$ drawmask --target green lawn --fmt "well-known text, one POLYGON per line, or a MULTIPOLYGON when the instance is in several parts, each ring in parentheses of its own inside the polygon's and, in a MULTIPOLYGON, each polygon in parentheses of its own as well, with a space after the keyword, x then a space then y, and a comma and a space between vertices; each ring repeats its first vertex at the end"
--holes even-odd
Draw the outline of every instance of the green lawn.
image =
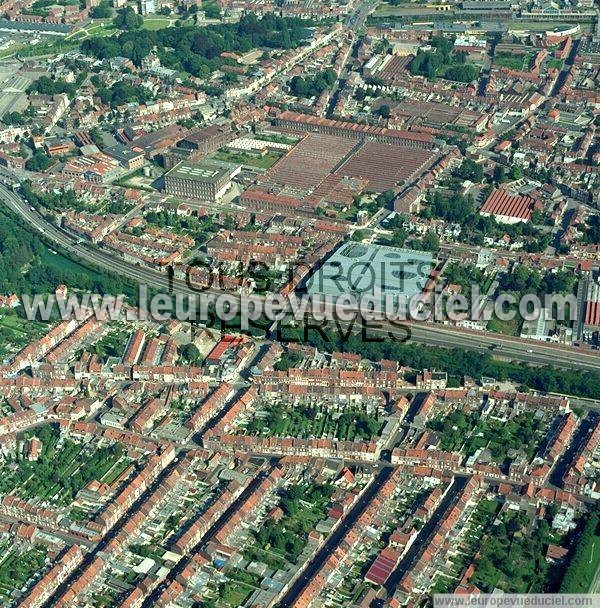
POLYGON ((45 249, 41 256, 41 261, 60 272, 85 273, 91 273, 90 270, 76 261, 66 257, 59 253, 49 249, 45 249))
POLYGON ((26 345, 33 340, 42 336, 48 330, 48 326, 43 323, 35 321, 30 321, 17 315, 13 309, 0 309, 0 354, 6 355, 8 352, 7 346, 12 345, 12 351, 18 350, 26 345))
POLYGON ((522 320, 518 314, 517 314, 515 318, 509 321, 501 320, 494 316, 490 320, 487 326, 487 330, 491 332, 512 336, 519 336, 522 324, 522 320))
POLYGON ((217 152, 214 156, 215 159, 226 162, 238 164, 245 166, 263 169, 267 169, 274 165, 281 157, 281 154, 274 152, 268 152, 263 156, 230 151, 231 150, 222 150, 217 152))
POLYGON ((85 27, 74 32, 67 37, 67 39, 80 41, 90 37, 101 37, 114 35, 118 33, 117 29, 110 20, 106 19, 99 22, 92 22, 85 27))
POLYGON ((176 19, 164 18, 150 18, 146 17, 143 24, 142 28, 148 30, 159 30, 173 25, 176 19))
POLYGON ((528 70, 531 59, 533 58, 533 54, 529 52, 524 55, 511 54, 507 52, 497 52, 494 58, 494 65, 498 67, 505 67, 512 70, 528 70))
POLYGON ((596 579, 596 575, 600 570, 600 534, 598 533, 599 517, 597 513, 592 513, 587 519, 574 549, 560 589, 560 593, 599 593, 600 581, 596 579))
POLYGON ((270 142, 287 144, 292 146, 298 142, 298 138, 297 138, 276 134, 261 133, 263 134, 256 134, 254 137, 255 140, 270 142))
POLYGON ((547 64, 548 68, 553 68, 558 70, 562 69, 563 63, 564 62, 560 59, 554 58, 552 58, 548 59, 547 64))

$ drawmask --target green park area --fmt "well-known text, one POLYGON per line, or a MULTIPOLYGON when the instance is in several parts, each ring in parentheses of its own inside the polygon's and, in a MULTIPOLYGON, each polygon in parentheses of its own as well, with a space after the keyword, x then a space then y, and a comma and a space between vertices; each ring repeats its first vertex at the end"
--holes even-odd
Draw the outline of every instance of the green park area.
POLYGON ((374 414, 366 412, 363 408, 347 405, 339 409, 322 406, 309 407, 305 406, 287 407, 277 403, 259 411, 247 426, 247 433, 254 435, 308 438, 312 437, 323 438, 327 437, 345 441, 355 441, 368 440, 379 435, 385 423, 374 414))
MULTIPOLYGON (((3 468, 3 473, 0 479, 0 494, 15 494, 26 500, 40 499, 59 505, 69 505, 77 493, 92 480, 104 481, 110 480, 126 458, 121 444, 92 448, 81 443, 77 443, 67 438, 61 438, 58 427, 51 425, 44 425, 26 433, 25 438, 37 437, 42 443, 40 457, 34 461, 27 460, 20 454, 3 468)), ((122 473, 123 467, 116 475, 122 473)))
MULTIPOLYGON (((89 36, 81 42, 81 51, 100 59, 108 59, 125 56, 139 66, 141 59, 155 47, 164 66, 201 78, 206 78, 222 66, 231 64, 231 59, 221 56, 224 51, 243 54, 257 48, 288 49, 305 44, 310 33, 307 28, 314 24, 312 20, 280 17, 270 12, 260 19, 253 13, 248 13, 234 23, 222 23, 198 26, 182 20, 160 17, 150 20, 136 14, 130 7, 118 11, 113 23, 119 31, 118 35, 89 36)), ((134 96, 134 91, 129 91, 127 96, 134 96)))
MULTIPOLYGON (((91 20, 83 27, 77 30, 65 38, 71 40, 75 40, 80 42, 84 39, 116 35, 122 31, 116 26, 111 18, 106 18, 102 19, 95 19, 91 20)), ((164 16, 146 16, 143 21, 140 27, 142 30, 154 31, 173 26, 178 19, 164 16)))
POLYGON ((118 33, 118 30, 110 20, 104 19, 102 20, 92 20, 83 27, 76 30, 67 36, 67 39, 80 41, 89 37, 97 37, 111 35, 118 33))

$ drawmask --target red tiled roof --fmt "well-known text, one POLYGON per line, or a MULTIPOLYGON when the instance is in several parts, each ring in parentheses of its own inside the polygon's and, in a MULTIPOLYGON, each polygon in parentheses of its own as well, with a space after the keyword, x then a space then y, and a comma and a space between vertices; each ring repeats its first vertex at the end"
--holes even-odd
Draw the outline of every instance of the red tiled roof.
POLYGON ((395 552, 389 549, 384 549, 377 557, 369 569, 364 579, 378 585, 383 585, 389 577, 394 569, 399 559, 399 555, 395 552))
POLYGON ((585 319, 584 323, 588 326, 600 326, 600 302, 587 301, 585 309, 585 319))
POLYGON ((527 221, 531 220, 532 211, 535 201, 532 197, 509 194, 505 189, 496 189, 489 196, 481 209, 481 213, 485 213, 521 219, 527 221))

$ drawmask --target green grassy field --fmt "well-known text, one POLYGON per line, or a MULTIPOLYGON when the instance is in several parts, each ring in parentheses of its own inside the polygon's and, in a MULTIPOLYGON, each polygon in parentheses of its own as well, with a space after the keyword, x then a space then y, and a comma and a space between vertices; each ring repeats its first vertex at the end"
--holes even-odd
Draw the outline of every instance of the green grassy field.
POLYGON ((600 536, 598 532, 598 517, 597 513, 592 513, 586 522, 573 553, 560 589, 560 593, 598 593, 600 589, 600 536))
POLYGON ((146 17, 143 24, 142 28, 149 30, 157 30, 162 29, 173 26, 176 20, 172 18, 162 17, 150 18, 146 17))
POLYGON ((57 252, 56 253, 49 249, 45 249, 41 257, 43 262, 51 267, 60 271, 64 271, 76 273, 86 273, 94 274, 91 270, 74 260, 68 258, 57 252))
POLYGON ((487 326, 487 330, 493 332, 513 336, 519 336, 522 322, 518 315, 513 320, 507 321, 501 320, 494 316, 489 322, 487 326))
POLYGON ((68 35, 67 39, 80 41, 89 37, 99 37, 113 35, 118 32, 111 20, 105 19, 97 21, 93 21, 84 27, 68 35))
POLYGON ((263 169, 267 169, 274 165, 281 157, 280 154, 273 152, 269 152, 262 156, 230 151, 231 150, 222 150, 217 152, 214 156, 215 159, 220 161, 244 165, 245 166, 263 169))
POLYGON ((5 356, 9 354, 13 354, 20 349, 33 340, 42 336, 49 329, 45 324, 34 321, 29 321, 17 315, 14 310, 10 310, 0 309, 0 356, 5 356))

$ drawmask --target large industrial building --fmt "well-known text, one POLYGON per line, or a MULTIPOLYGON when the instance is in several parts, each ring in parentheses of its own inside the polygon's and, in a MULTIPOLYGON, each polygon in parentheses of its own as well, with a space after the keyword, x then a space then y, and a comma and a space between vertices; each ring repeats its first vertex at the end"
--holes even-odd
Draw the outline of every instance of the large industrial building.
POLYGON ((588 278, 585 296, 584 311, 582 327, 582 337, 587 341, 593 342, 600 339, 600 282, 597 278, 596 281, 591 273, 588 278))
POLYGON ((506 224, 526 223, 530 221, 537 202, 532 197, 513 194, 511 194, 501 187, 491 192, 484 204, 480 210, 480 214, 485 217, 494 217, 498 222, 506 224))
POLYGON ((164 175, 165 190, 167 194, 206 201, 214 202, 219 200, 231 186, 231 181, 241 170, 240 166, 212 161, 205 161, 193 164, 184 162, 179 163, 164 175))
POLYGON ((232 132, 230 128, 222 125, 213 125, 188 133, 184 138, 179 140, 176 145, 171 147, 163 153, 163 161, 164 167, 168 170, 173 168, 177 163, 182 161, 191 162, 197 161, 225 146, 236 137, 236 133, 232 132))
POLYGON ((287 110, 278 115, 275 120, 275 125, 285 132, 312 132, 352 139, 366 139, 377 142, 414 148, 433 149, 435 145, 434 138, 429 134, 398 130, 377 126, 365 125, 344 121, 332 120, 287 110))
MULTIPOLYGON (((434 263, 431 253, 376 245, 368 245, 353 242, 343 245, 307 280, 306 287, 311 296, 328 296, 334 301, 344 295, 352 295, 358 299, 369 296, 375 308, 385 311, 386 297, 394 303, 394 310, 404 313, 408 310, 406 306, 410 299, 424 292, 426 286, 429 280, 434 263)), ((369 304, 364 299, 362 304, 369 304)))

